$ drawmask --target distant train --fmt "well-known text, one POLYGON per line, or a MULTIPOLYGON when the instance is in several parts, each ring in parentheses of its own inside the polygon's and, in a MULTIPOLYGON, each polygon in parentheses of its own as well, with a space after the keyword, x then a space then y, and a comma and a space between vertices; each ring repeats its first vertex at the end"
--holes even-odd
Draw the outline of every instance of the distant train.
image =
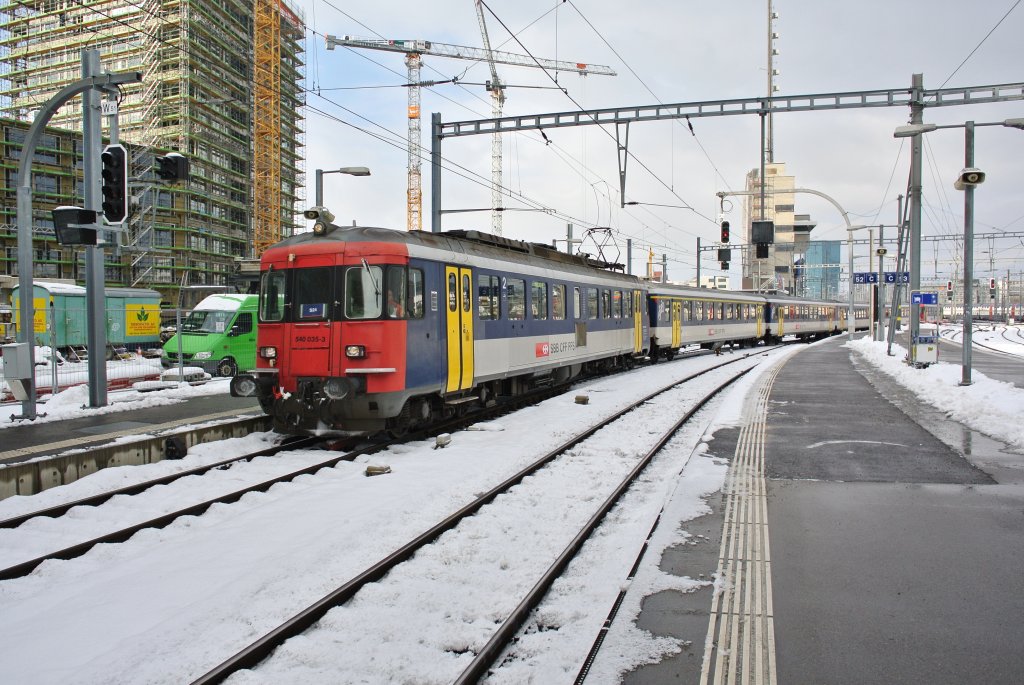
POLYGON ((476 232, 410 232, 317 223, 313 232, 297 235, 267 249, 262 256, 256 369, 231 380, 232 396, 256 396, 278 431, 293 433, 400 433, 543 385, 563 384, 585 373, 629 368, 642 360, 673 357, 682 347, 773 342, 789 335, 811 339, 844 330, 847 310, 839 303, 694 288, 651 282, 608 269, 604 262, 559 252, 550 247, 476 232))

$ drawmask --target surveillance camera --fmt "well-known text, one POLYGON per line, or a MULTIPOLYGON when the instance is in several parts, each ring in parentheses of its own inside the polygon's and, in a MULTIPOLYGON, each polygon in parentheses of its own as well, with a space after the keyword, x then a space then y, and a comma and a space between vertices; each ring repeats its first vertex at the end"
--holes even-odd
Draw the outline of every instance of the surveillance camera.
POLYGON ((973 187, 979 185, 985 181, 985 173, 979 169, 973 168, 966 168, 961 171, 954 184, 955 189, 960 190, 964 190, 968 187, 973 187))
POLYGON ((307 219, 328 224, 333 222, 335 217, 326 207, 320 206, 316 206, 304 211, 304 217, 307 219))

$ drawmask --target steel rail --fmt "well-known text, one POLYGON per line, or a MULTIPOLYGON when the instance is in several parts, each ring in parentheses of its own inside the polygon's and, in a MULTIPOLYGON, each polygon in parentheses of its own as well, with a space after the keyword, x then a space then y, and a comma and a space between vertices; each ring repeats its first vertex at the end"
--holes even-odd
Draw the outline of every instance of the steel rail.
MULTIPOLYGON (((599 526, 607 514, 618 502, 622 496, 633 484, 653 459, 692 417, 723 391, 756 367, 750 367, 739 372, 715 388, 699 401, 676 422, 642 458, 604 502, 505 621, 501 625, 460 676, 454 681, 456 685, 467 685, 477 682, 492 666, 507 645, 511 643, 533 610, 539 605, 550 588, 565 570, 599 526)), ((595 652, 593 648, 587 660, 591 660, 595 652)))
POLYGON ((382 450, 391 443, 389 442, 358 449, 316 464, 242 488, 233 492, 213 498, 101 536, 0 570, 0 580, 6 580, 25 576, 45 561, 53 559, 67 560, 80 556, 99 544, 123 542, 139 531, 150 528, 163 528, 182 516, 199 515, 215 504, 229 504, 237 501, 247 494, 253 492, 263 492, 276 484, 290 481, 302 475, 310 475, 322 469, 334 466, 343 461, 350 461, 356 457, 382 450))
POLYGON ((502 494, 564 453, 614 421, 660 394, 700 376, 764 352, 760 350, 738 357, 686 377, 654 391, 566 441, 507 479, 489 490, 340 586, 192 682, 192 685, 209 685, 222 682, 237 671, 254 667, 286 641, 308 630, 330 610, 345 603, 367 584, 378 581, 399 564, 409 559, 421 548, 432 542, 502 494))
POLYGON ((274 446, 251 453, 234 457, 210 464, 201 466, 114 490, 86 497, 70 502, 11 517, 0 521, 0 528, 15 528, 30 519, 42 516, 47 517, 57 517, 66 514, 70 509, 80 506, 97 506, 118 495, 135 495, 157 485, 165 485, 187 476, 200 475, 212 470, 223 468, 235 462, 250 460, 262 456, 271 456, 285 449, 300 449, 318 442, 318 438, 306 437, 290 442, 286 441, 274 446))

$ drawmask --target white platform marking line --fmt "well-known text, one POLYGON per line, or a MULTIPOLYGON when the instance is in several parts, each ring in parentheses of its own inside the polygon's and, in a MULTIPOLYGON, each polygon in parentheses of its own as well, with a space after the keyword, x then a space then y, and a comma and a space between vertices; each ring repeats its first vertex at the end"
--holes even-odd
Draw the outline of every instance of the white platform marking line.
POLYGON ((735 685, 738 681, 744 685, 776 685, 776 669, 769 534, 767 522, 766 486, 764 478, 767 402, 772 384, 780 368, 776 368, 766 377, 754 398, 748 399, 748 423, 741 427, 735 455, 724 483, 725 510, 717 576, 719 590, 713 597, 701 674, 701 684, 735 685))

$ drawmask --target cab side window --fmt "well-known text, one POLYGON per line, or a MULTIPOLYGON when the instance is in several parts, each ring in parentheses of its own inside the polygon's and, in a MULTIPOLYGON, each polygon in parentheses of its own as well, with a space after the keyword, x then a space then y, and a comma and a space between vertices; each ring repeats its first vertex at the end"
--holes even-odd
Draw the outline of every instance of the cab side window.
POLYGON ((240 313, 237 318, 233 327, 236 335, 244 335, 253 332, 253 322, 251 313, 246 312, 244 313, 240 313))

